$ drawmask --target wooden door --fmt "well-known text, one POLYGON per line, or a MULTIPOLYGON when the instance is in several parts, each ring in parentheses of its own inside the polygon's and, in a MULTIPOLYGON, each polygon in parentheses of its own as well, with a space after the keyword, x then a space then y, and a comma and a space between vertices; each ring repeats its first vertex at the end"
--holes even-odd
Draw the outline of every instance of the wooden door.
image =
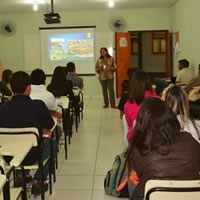
POLYGON ((3 68, 3 64, 1 60, 0 61, 0 81, 2 81, 2 76, 3 68))
POLYGON ((121 85, 123 81, 123 80, 128 79, 127 72, 128 68, 130 68, 131 64, 131 46, 130 37, 130 33, 116 33, 115 39, 116 55, 116 63, 117 67, 116 78, 116 96, 119 97, 120 97, 121 91, 121 85))

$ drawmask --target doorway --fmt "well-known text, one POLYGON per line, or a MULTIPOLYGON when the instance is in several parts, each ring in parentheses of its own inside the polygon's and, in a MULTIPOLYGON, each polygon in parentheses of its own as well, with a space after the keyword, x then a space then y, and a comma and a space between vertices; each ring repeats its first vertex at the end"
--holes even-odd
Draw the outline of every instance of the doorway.
POLYGON ((150 76, 152 80, 153 81, 155 77, 161 77, 159 78, 169 77, 170 75, 170 62, 169 35, 169 31, 165 30, 154 30, 152 31, 128 31, 130 32, 131 44, 131 67, 141 69, 147 72, 150 76))

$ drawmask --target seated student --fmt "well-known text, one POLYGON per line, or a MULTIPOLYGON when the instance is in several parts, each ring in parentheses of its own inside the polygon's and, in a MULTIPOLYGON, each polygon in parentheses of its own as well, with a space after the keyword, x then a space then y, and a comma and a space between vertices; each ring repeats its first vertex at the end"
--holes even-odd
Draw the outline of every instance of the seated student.
POLYGON ((165 101, 172 110, 176 116, 179 121, 181 127, 181 131, 185 131, 191 133, 195 140, 196 139, 198 142, 200 138, 200 124, 191 117, 189 111, 189 105, 186 92, 185 93, 184 89, 179 86, 175 86, 177 85, 167 88, 163 93, 162 99, 165 101))
POLYGON ((13 74, 11 70, 7 69, 3 71, 2 74, 2 80, 11 91, 10 79, 11 81, 12 74, 13 74))
POLYGON ((124 80, 122 84, 122 92, 119 104, 118 103, 118 108, 120 111, 120 117, 121 119, 124 113, 124 106, 126 103, 128 99, 128 95, 129 81, 132 75, 137 69, 138 68, 129 68, 127 71, 127 73, 129 80, 124 80))
POLYGON ((61 113, 57 112, 58 108, 57 103, 56 105, 56 100, 52 93, 48 91, 47 90, 46 85, 45 87, 45 82, 46 78, 45 73, 40 69, 36 69, 34 70, 33 70, 30 77, 31 79, 31 91, 30 95, 31 99, 38 99, 43 101, 46 105, 49 110, 53 116, 59 119, 62 117, 61 113))
POLYGON ((185 59, 181 59, 183 60, 179 60, 178 65, 179 72, 177 73, 176 84, 181 85, 185 85, 189 84, 189 83, 194 77, 193 71, 189 68, 189 61, 185 59))
POLYGON ((133 133, 133 125, 135 120, 136 120, 138 112, 140 108, 141 104, 145 98, 152 97, 157 97, 152 88, 151 80, 147 73, 141 70, 136 70, 138 71, 134 72, 130 80, 129 85, 129 99, 126 103, 124 107, 124 111, 126 120, 128 125, 128 131, 126 136, 128 141, 130 141, 131 138, 133 133))
POLYGON ((12 94, 12 93, 8 87, 6 86, 4 82, 0 81, 0 92, 2 96, 11 96, 12 94))
POLYGON ((181 127, 176 117, 167 104, 158 98, 146 98, 143 102, 139 111, 136 123, 134 130, 134 134, 129 145, 127 159, 129 171, 135 170, 140 179, 139 183, 130 193, 130 200, 143 199, 144 197, 144 191, 146 182, 151 179, 170 180, 200 180, 200 176, 199 172, 200 166, 200 144, 194 139, 190 133, 186 132, 181 132, 181 127))
POLYGON ((47 87, 47 90, 51 92, 55 97, 66 96, 68 96, 71 101, 75 100, 74 99, 74 95, 72 89, 72 82, 68 80, 66 80, 66 74, 64 68, 60 66, 57 66, 54 71, 53 74, 53 76, 51 82, 47 87))
POLYGON ((187 85, 186 86, 184 89, 186 92, 188 96, 190 110, 190 114, 193 118, 198 119, 200 119, 200 78, 199 76, 191 80, 189 84, 187 85))
POLYGON ((11 95, 7 95, 9 96, 8 99, 9 100, 11 100, 12 96, 12 94, 10 82, 13 72, 11 70, 7 69, 3 71, 2 74, 2 81, 11 92, 11 95))
MULTIPOLYGON (((11 79, 11 88, 14 94, 12 100, 6 102, 0 106, 0 111, 1 115, 0 120, 0 127, 5 128, 17 128, 32 127, 36 127, 39 131, 40 137, 43 138, 43 129, 51 129, 54 125, 54 121, 44 102, 40 100, 33 100, 29 97, 31 90, 30 82, 30 78, 28 74, 24 72, 21 71, 14 73, 11 79)), ((32 194, 37 195, 41 194, 41 177, 40 170, 37 170, 32 183, 32 194)), ((31 165, 35 163, 38 155, 37 148, 33 147, 26 157, 23 162, 24 165, 31 165)), ((49 158, 50 154, 50 143, 48 139, 45 139, 44 144, 43 159, 49 158)), ((44 179, 47 180, 48 170, 48 162, 44 167, 44 179)), ((53 140, 53 144, 54 156, 56 155, 58 148, 57 144, 55 140, 53 140)), ((48 188, 48 184, 45 184, 45 192, 48 188)), ((6 161, 9 161, 11 159, 6 158, 6 161)))
MULTIPOLYGON (((194 76, 193 72, 192 71, 189 67, 189 61, 185 59, 183 59, 178 61, 178 69, 180 70, 177 74, 176 78, 176 82, 174 82, 178 85, 185 85, 189 84, 189 83, 192 79, 194 76)), ((161 95, 162 92, 164 88, 168 87, 169 83, 164 80, 158 79, 160 78, 155 78, 155 83, 156 87, 155 90, 157 95, 161 95)))
POLYGON ((78 87, 78 88, 82 89, 84 88, 83 79, 76 74, 76 70, 75 65, 73 62, 69 62, 68 64, 67 62, 67 72, 68 70, 67 80, 71 80, 73 84, 73 87, 78 87))

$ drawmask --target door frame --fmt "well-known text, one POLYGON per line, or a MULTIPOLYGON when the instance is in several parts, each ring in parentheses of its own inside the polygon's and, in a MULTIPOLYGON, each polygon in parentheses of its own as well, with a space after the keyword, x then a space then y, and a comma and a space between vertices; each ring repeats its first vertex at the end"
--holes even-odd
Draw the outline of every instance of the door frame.
POLYGON ((167 51, 165 55, 164 53, 165 57, 165 69, 166 77, 169 78, 170 78, 171 73, 170 62, 170 34, 169 30, 138 30, 134 31, 127 31, 131 33, 130 34, 134 32, 135 33, 139 33, 148 32, 152 33, 153 32, 166 32, 167 35, 166 40, 166 49, 167 51))

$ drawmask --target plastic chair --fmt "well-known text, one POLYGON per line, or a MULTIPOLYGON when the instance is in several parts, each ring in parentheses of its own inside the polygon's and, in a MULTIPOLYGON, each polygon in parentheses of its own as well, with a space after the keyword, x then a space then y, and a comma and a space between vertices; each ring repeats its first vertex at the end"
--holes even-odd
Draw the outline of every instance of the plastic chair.
POLYGON ((62 127, 64 134, 64 143, 60 143, 60 145, 64 145, 65 151, 65 159, 67 159, 67 135, 68 137, 68 143, 71 144, 72 131, 72 127, 70 113, 70 102, 68 97, 66 96, 62 96, 58 98, 56 98, 56 102, 59 107, 60 107, 62 115, 62 127))
POLYGON ((199 200, 200 198, 200 180, 148 180, 145 186, 145 200, 199 200))
POLYGON ((10 176, 14 169, 14 167, 10 168, 8 172, 6 172, 5 168, 5 164, 3 159, 0 154, 0 173, 2 177, 1 176, 1 180, 2 178, 6 179, 4 181, 4 185, 1 186, 0 195, 0 199, 3 200, 17 200, 21 194, 21 198, 22 196, 22 187, 15 188, 11 187, 10 186, 10 176))
MULTIPOLYGON (((51 161, 52 163, 51 157, 50 157, 44 161, 42 160, 43 142, 43 138, 41 139, 37 128, 0 128, 0 144, 3 145, 9 143, 13 143, 17 144, 17 142, 24 143, 24 144, 32 142, 32 147, 37 147, 38 149, 39 155, 37 159, 37 163, 33 165, 27 166, 23 166, 15 157, 14 150, 11 155, 12 157, 14 153, 14 157, 13 159, 10 163, 11 167, 15 167, 15 169, 21 169, 23 173, 24 171, 25 170, 35 170, 39 168, 41 171, 41 178, 42 188, 41 199, 43 200, 45 199, 44 192, 44 181, 43 170, 43 166, 48 162, 50 163, 49 174, 49 176, 50 194, 52 194, 52 181, 51 176, 52 172, 51 167, 51 161)), ((23 186, 24 192, 24 199, 27 199, 26 195, 26 187, 25 182, 23 186)), ((8 154, 5 155, 8 156, 8 154)))
POLYGON ((73 91, 75 96, 78 97, 79 101, 77 104, 78 113, 79 123, 80 121, 80 112, 81 114, 81 119, 83 119, 83 115, 84 103, 83 93, 81 89, 76 87, 73 87, 73 91))

